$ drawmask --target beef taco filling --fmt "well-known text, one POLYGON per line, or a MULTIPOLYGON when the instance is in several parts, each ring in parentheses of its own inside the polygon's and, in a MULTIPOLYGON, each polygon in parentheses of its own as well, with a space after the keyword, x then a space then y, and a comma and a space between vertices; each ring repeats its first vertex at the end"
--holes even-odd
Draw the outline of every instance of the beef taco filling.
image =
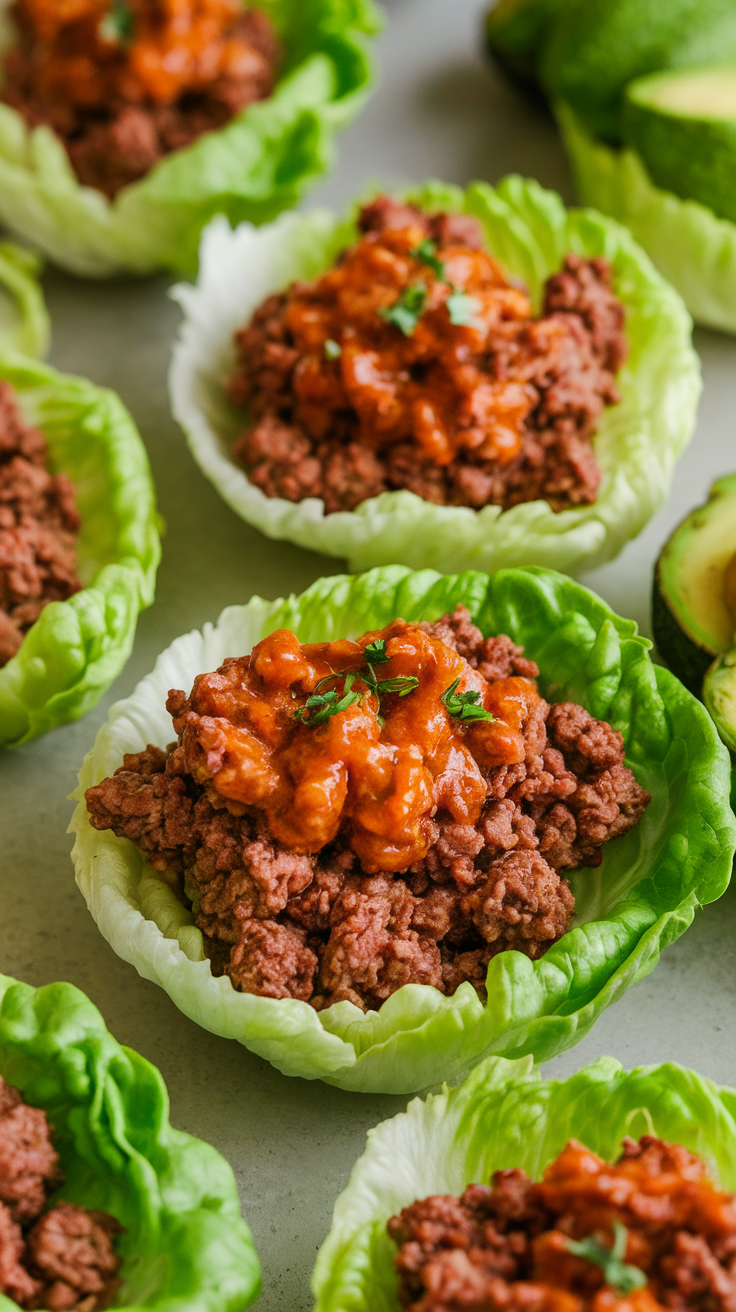
POLYGON ((610 264, 569 254, 561 271, 546 280, 542 316, 535 319, 527 293, 484 248, 480 224, 472 217, 422 211, 382 196, 359 212, 360 241, 341 254, 334 267, 310 283, 298 282, 264 302, 236 338, 237 365, 228 387, 233 402, 248 409, 249 423, 231 450, 251 481, 268 496, 298 502, 308 497, 323 498, 327 514, 351 509, 386 490, 406 489, 432 503, 483 508, 545 499, 555 511, 594 502, 601 477, 591 442, 603 410, 619 400, 615 377, 628 355, 623 306, 612 289, 610 264))
POLYGON ((64 473, 52 474, 47 470, 48 451, 46 440, 40 431, 24 423, 13 388, 0 380, 0 666, 6 664, 18 651, 25 635, 49 602, 66 600, 83 586, 77 575, 77 542, 81 521, 75 505, 75 489, 64 473))
POLYGON ((198 676, 190 693, 171 691, 167 704, 178 738, 166 751, 151 745, 85 794, 91 824, 130 840, 191 905, 215 974, 227 974, 236 989, 269 997, 302 999, 319 1009, 344 999, 374 1009, 405 983, 422 983, 450 995, 466 980, 484 994, 486 970, 492 956, 512 948, 535 960, 570 927, 575 903, 564 872, 600 863, 602 845, 634 827, 651 799, 625 764, 622 735, 572 702, 550 706, 536 690, 537 668, 507 636, 484 638, 464 606, 434 623, 407 623, 400 619, 359 639, 302 645, 291 631, 279 630, 260 642, 249 656, 227 660, 216 672, 198 676))
POLYGON ((46 124, 61 138, 79 181, 113 197, 125 186, 142 178, 166 155, 191 144, 205 133, 221 128, 250 104, 272 94, 281 52, 270 18, 259 9, 244 9, 239 0, 63 0, 16 0, 9 9, 19 38, 6 55, 1 99, 19 111, 31 127, 46 124))
POLYGON ((646 1135, 638 1141, 624 1139, 620 1159, 612 1166, 579 1142, 571 1141, 534 1184, 520 1168, 495 1172, 491 1186, 470 1184, 461 1196, 434 1196, 415 1203, 387 1222, 389 1234, 399 1247, 395 1259, 402 1307, 409 1312, 654 1312, 730 1312, 736 1304, 736 1197, 719 1190, 710 1178, 706 1164, 683 1147, 646 1135))
POLYGON ((64 1182, 45 1112, 27 1105, 19 1092, 0 1077, 0 1293, 26 1309, 45 1309, 49 1312, 93 1312, 108 1307, 121 1283, 117 1276, 122 1262, 114 1248, 114 1239, 123 1228, 112 1216, 64 1201, 49 1205, 49 1196, 64 1182))

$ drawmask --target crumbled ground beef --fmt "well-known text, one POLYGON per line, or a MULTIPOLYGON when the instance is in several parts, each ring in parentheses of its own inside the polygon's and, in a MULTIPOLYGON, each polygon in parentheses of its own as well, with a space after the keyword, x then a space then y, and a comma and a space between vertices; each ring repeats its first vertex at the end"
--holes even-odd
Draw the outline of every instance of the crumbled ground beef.
POLYGON ((83 587, 76 573, 76 543, 81 521, 75 506, 75 491, 65 474, 51 475, 46 469, 47 445, 42 433, 24 423, 12 387, 0 380, 0 666, 4 665, 18 650, 26 633, 50 601, 65 600, 83 587))
POLYGON ((120 1283, 116 1277, 121 1264, 112 1243, 122 1229, 113 1217, 65 1201, 48 1207, 48 1196, 63 1180, 45 1112, 27 1105, 19 1092, 0 1078, 0 1292, 27 1309, 44 1309, 48 1312, 93 1312, 108 1305, 120 1283))
MULTIPOLYGON (((349 822, 320 851, 293 851, 274 840, 262 810, 220 798, 187 768, 185 735, 199 724, 183 691, 170 694, 169 707, 177 722, 186 726, 179 744, 126 755, 122 768, 86 792, 92 826, 132 840, 159 872, 177 875, 195 913, 216 973, 227 973, 236 988, 264 996, 301 998, 319 1009, 345 998, 362 1007, 377 1007, 403 983, 427 983, 450 995, 467 979, 483 994, 487 964, 495 954, 512 948, 535 960, 570 927, 574 902, 563 872, 601 862, 601 845, 635 825, 651 799, 625 765, 622 735, 572 702, 551 707, 532 690, 538 669, 507 636, 485 638, 462 605, 452 615, 417 627, 452 650, 488 682, 515 678, 532 708, 522 726, 522 749, 515 762, 482 770, 486 797, 476 823, 463 823, 451 814, 452 797, 435 806, 426 822, 426 854, 398 874, 366 873, 352 848, 349 822)), ((222 757, 214 708, 203 719, 211 754, 222 757)), ((212 685, 233 687, 233 661, 207 678, 205 700, 212 685)))
POLYGON ((222 127, 249 105, 271 94, 282 53, 271 20, 261 9, 243 10, 237 0, 190 0, 172 5, 169 0, 128 0, 132 40, 124 33, 116 37, 113 5, 107 19, 99 0, 80 0, 65 13, 57 0, 17 0, 11 7, 19 38, 5 58, 5 81, 0 98, 20 112, 30 126, 49 125, 62 140, 79 181, 113 197, 124 187, 146 175, 166 154, 190 145, 204 134, 222 127))
POLYGON ((592 1237, 604 1250, 612 1248, 614 1220, 626 1227, 625 1261, 645 1271, 648 1285, 627 1297, 626 1305, 644 1312, 667 1308, 675 1312, 731 1312, 736 1304, 736 1208, 734 1196, 719 1192, 710 1180, 704 1163, 683 1148, 645 1135, 638 1143, 626 1138, 619 1162, 612 1167, 573 1139, 535 1185, 520 1168, 495 1172, 491 1187, 471 1183, 460 1197, 438 1195, 416 1202, 388 1221, 388 1233, 400 1248, 395 1258, 401 1306, 409 1312, 598 1312, 615 1304, 615 1290, 605 1288, 602 1267, 568 1250, 568 1241, 592 1237))
POLYGON ((547 280, 542 317, 534 320, 528 298, 482 250, 481 226, 470 216, 427 214, 383 196, 362 208, 359 223, 364 236, 326 275, 267 298, 236 337, 237 367, 228 387, 234 403, 248 408, 251 422, 232 447, 234 456, 265 495, 295 501, 320 496, 328 513, 350 509, 388 489, 408 489, 429 502, 480 507, 491 504, 507 507, 542 498, 556 510, 594 501, 601 475, 590 443, 603 409, 619 400, 614 378, 627 356, 623 309, 611 286, 611 268, 605 260, 568 255, 562 270, 547 280), (428 288, 424 311, 410 336, 384 320, 388 306, 417 282, 428 288), (475 322, 451 323, 447 312, 448 271, 475 299, 475 322), (422 241, 431 243, 443 271, 435 274, 417 254, 422 241))

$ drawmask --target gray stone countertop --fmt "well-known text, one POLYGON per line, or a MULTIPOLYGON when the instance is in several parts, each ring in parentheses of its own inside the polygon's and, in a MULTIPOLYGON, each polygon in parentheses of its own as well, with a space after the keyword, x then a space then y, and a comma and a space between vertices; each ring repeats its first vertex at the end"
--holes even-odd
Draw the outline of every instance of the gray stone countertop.
MULTIPOLYGON (((245 1215, 253 1230, 265 1273, 260 1312, 304 1312, 311 1307, 309 1277, 318 1246, 329 1228, 332 1205, 364 1143, 367 1129, 405 1106, 403 1098, 347 1094, 324 1085, 288 1079, 236 1044, 213 1037, 183 1017, 164 993, 115 956, 97 930, 74 883, 66 832, 77 770, 112 702, 128 694, 171 640, 257 592, 268 598, 302 589, 322 574, 340 571, 341 562, 267 540, 233 515, 198 471, 169 412, 165 374, 179 312, 167 298, 165 281, 86 283, 50 269, 45 282, 54 326, 52 363, 117 389, 135 416, 151 457, 162 512, 168 525, 155 605, 141 617, 133 657, 107 696, 84 720, 0 758, 0 970, 37 985, 62 978, 77 984, 97 1003, 114 1035, 158 1064, 169 1086, 174 1124, 214 1143, 237 1173, 245 1215)), ((462 184, 474 178, 495 181, 511 170, 536 177, 573 200, 563 154, 550 120, 507 86, 480 55, 480 0, 389 0, 387 28, 378 42, 382 84, 366 110, 341 139, 339 163, 311 201, 340 207, 369 180, 398 183, 431 175, 462 184)), ((609 1010, 582 1043, 546 1068, 565 1075, 606 1052, 628 1065, 674 1058, 719 1081, 736 1084, 736 897, 733 891, 699 914, 693 927, 666 953, 654 973, 609 1010)), ((584 580, 649 633, 649 593, 653 560, 673 525, 704 497, 713 478, 735 468, 736 340, 699 330, 695 339, 704 364, 705 390, 696 437, 680 463, 669 503, 617 561, 584 580)))

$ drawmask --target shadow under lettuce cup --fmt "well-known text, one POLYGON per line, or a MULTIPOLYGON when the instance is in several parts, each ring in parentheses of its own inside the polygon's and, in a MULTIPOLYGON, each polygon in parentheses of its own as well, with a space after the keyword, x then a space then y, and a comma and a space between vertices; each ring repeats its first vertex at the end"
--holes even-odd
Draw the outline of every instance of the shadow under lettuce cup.
POLYGON ((217 623, 176 639, 130 697, 116 704, 83 765, 72 825, 77 882, 99 927, 118 954, 167 991, 180 1010, 208 1030, 244 1044, 284 1072, 358 1091, 409 1093, 460 1077, 491 1053, 545 1060, 582 1039, 602 1011, 656 966, 661 951, 689 927, 697 907, 718 897, 728 885, 736 837, 736 821, 729 805, 730 763, 707 712, 668 671, 651 664, 648 641, 588 589, 552 571, 534 568, 449 576, 392 566, 361 575, 323 578, 302 594, 270 603, 259 598, 224 611, 217 623), (574 926, 535 962, 517 950, 498 953, 487 968, 487 1004, 467 981, 451 997, 426 984, 406 984, 374 1011, 364 1012, 347 999, 319 1011, 294 998, 270 998, 236 991, 227 976, 213 976, 202 936, 184 902, 130 841, 91 827, 83 792, 122 766, 124 754, 170 743, 174 734, 166 703, 170 688, 189 690, 198 674, 217 669, 226 658, 248 653, 267 634, 286 627, 303 643, 355 637, 402 617, 408 621, 437 619, 462 604, 484 635, 507 633, 540 668, 539 691, 550 701, 573 700, 623 733, 627 764, 653 798, 637 827, 606 845, 600 867, 572 872, 569 882, 577 902, 574 926))
MULTIPOLYGON (((115 1245, 123 1260, 115 1306, 156 1312, 244 1312, 260 1293, 260 1268, 250 1232, 241 1215, 235 1179, 227 1161, 211 1146, 170 1126, 167 1089, 158 1070, 137 1053, 120 1045, 109 1033, 99 1012, 81 991, 67 983, 50 984, 37 989, 0 975, 0 1075, 23 1094, 25 1101, 47 1113, 65 1182, 55 1197, 110 1214, 125 1228, 115 1245)), ((9 1312, 17 1306, 0 1295, 0 1306, 9 1312)))
POLYGON ((437 1194, 460 1194, 469 1183, 488 1184, 494 1171, 520 1167, 535 1181, 573 1137, 610 1162, 619 1157, 623 1138, 650 1134, 683 1146, 704 1159, 722 1189, 736 1191, 736 1093, 676 1064, 640 1067, 627 1073, 614 1058, 605 1057, 566 1080, 545 1080, 528 1059, 511 1061, 491 1057, 479 1065, 462 1085, 411 1103, 407 1110, 369 1131, 367 1148, 353 1169, 349 1183, 335 1204, 331 1230, 319 1253, 312 1281, 316 1312, 399 1312, 398 1282, 393 1263, 396 1247, 385 1232, 388 1219, 418 1200, 437 1194))
POLYGON ((234 231, 220 218, 203 235, 199 281, 195 287, 181 285, 172 292, 186 315, 173 354, 170 382, 172 408, 200 468, 235 512, 273 539, 288 539, 308 548, 347 559, 352 570, 393 563, 445 571, 536 564, 575 573, 610 561, 644 526, 667 497, 676 461, 693 434, 701 384, 699 364, 691 343, 691 322, 679 295, 665 283, 627 231, 595 212, 565 209, 558 195, 513 175, 494 188, 477 182, 465 190, 431 181, 401 197, 423 210, 467 214, 479 221, 488 251, 527 286, 538 314, 546 280, 560 270, 569 252, 587 258, 602 257, 612 265, 613 289, 625 309, 629 359, 616 378, 622 401, 603 411, 592 446, 603 477, 594 503, 556 511, 541 498, 506 508, 489 504, 480 509, 432 503, 405 489, 385 491, 360 503, 354 511, 325 512, 324 500, 313 496, 299 502, 264 495, 231 456, 231 445, 247 423, 247 414, 231 404, 224 387, 235 366, 234 333, 245 326, 263 299, 298 280, 310 280, 330 267, 339 252, 357 240, 356 205, 342 218, 324 210, 288 215, 257 231, 246 224, 234 231))
MULTIPOLYGON (((46 126, 30 129, 21 115, 7 104, 0 104, 0 222, 44 252, 56 263, 83 277, 106 277, 121 273, 144 274, 161 268, 187 272, 196 267, 199 234, 214 214, 224 214, 233 224, 245 220, 262 224, 295 205, 333 163, 335 135, 362 106, 374 79, 368 39, 380 29, 380 17, 371 0, 255 0, 272 21, 286 55, 272 96, 248 106, 225 126, 166 156, 145 178, 124 188, 112 202, 99 191, 79 184, 61 140, 46 126)), ((3 24, 0 56, 13 39, 3 24)), ((0 0, 0 25, 10 1, 0 0)))

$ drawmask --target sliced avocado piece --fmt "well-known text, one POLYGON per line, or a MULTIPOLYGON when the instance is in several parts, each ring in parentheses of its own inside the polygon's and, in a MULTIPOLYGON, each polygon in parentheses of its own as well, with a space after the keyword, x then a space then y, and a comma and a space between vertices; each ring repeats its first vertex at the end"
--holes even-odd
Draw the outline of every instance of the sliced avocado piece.
POLYGON ((722 740, 732 753, 736 753, 736 647, 732 647, 715 661, 706 674, 703 686, 703 696, 705 704, 715 723, 722 740))
POLYGON ((736 62, 736 5, 733 0, 622 0, 575 0, 574 4, 565 7, 554 24, 541 58, 541 79, 553 99, 561 98, 573 108, 589 131, 611 144, 622 142, 622 103, 625 86, 634 79, 650 73, 676 68, 701 67, 711 63, 736 62))
POLYGON ((528 84, 536 84, 538 59, 547 36, 557 15, 572 4, 575 0, 497 0, 488 13, 486 19, 486 41, 489 50, 503 69, 513 80, 528 84))
POLYGON ((635 80, 626 89, 622 120, 625 139, 640 155, 652 180, 656 185, 685 199, 695 199, 721 217, 736 223, 736 68, 735 64, 729 67, 671 71, 635 80))
POLYGON ((712 488, 707 503, 693 512, 677 527, 661 553, 655 571, 652 605, 653 633, 660 657, 696 696, 701 696, 704 677, 714 659, 732 646, 736 633, 736 612, 731 608, 733 581, 736 576, 736 479, 736 474, 719 479, 712 488))

